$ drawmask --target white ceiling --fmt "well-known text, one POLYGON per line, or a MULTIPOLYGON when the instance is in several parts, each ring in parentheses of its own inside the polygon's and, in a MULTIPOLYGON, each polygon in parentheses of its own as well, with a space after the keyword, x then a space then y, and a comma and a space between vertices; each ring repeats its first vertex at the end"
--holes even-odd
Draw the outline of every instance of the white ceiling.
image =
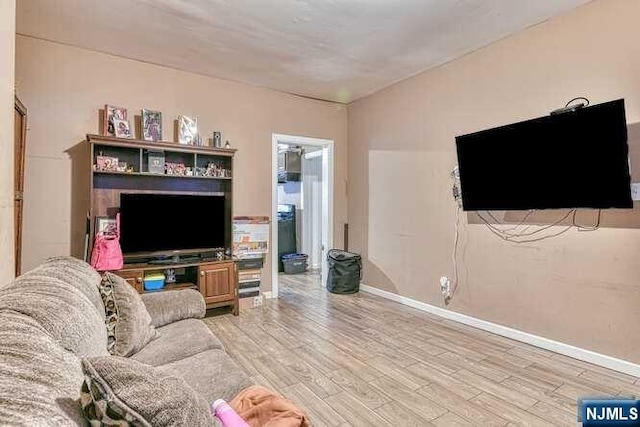
POLYGON ((315 98, 347 103, 381 89, 395 82, 436 66, 532 25, 586 3, 590 0, 18 0, 17 29, 18 33, 207 75, 239 81, 315 98))

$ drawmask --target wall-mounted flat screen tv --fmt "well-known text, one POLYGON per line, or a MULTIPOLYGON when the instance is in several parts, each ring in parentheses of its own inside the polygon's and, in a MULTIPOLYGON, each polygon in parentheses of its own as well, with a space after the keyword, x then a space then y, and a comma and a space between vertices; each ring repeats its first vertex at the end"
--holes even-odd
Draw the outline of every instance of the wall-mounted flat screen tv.
POLYGON ((141 253, 155 253, 225 248, 225 196, 211 196, 164 194, 124 194, 120 195, 120 209, 121 247, 124 254, 141 253))
POLYGON ((456 141, 463 206, 464 211, 493 210, 513 210, 579 208, 632 208, 625 110, 624 100, 621 99, 560 114, 546 116, 458 137, 456 141))

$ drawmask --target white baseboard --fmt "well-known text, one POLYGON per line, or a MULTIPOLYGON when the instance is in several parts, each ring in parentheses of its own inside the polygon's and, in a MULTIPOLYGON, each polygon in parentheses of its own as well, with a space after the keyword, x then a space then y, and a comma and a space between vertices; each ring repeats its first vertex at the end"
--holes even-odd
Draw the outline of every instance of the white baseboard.
POLYGON ((499 335, 558 353, 574 358, 633 376, 640 377, 640 365, 585 349, 549 339, 490 322, 438 307, 396 294, 363 284, 359 288, 365 292, 379 296, 419 310, 499 335))

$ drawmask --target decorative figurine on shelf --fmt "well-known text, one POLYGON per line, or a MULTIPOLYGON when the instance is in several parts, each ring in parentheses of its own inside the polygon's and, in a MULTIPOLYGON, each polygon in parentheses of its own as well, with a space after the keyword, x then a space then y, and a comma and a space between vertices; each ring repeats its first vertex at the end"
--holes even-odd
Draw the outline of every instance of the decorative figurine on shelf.
POLYGON ((227 140, 225 144, 225 148, 231 148, 230 142, 227 140))
POLYGON ((165 283, 175 283, 176 281, 176 273, 175 269, 167 269, 164 271, 165 277, 165 283))
POLYGON ((213 144, 215 148, 220 148, 222 147, 221 136, 221 132, 217 131, 214 131, 213 134, 213 144))

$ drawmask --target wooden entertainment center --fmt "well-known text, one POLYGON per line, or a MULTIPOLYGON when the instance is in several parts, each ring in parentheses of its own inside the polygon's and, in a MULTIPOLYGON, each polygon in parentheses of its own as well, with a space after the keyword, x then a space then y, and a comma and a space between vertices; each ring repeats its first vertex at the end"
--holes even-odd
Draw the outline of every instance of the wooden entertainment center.
MULTIPOLYGON (((225 196, 225 248, 230 249, 232 245, 233 158, 236 150, 232 149, 118 138, 110 136, 88 134, 86 139, 90 147, 91 161, 89 248, 93 246, 97 216, 114 218, 120 207, 120 195, 124 193, 135 193, 225 196), (164 157, 165 161, 185 166, 186 170, 171 174, 150 171, 151 157, 159 153, 164 157), (115 170, 108 170, 97 166, 99 158, 117 158, 121 165, 115 170), (207 170, 211 164, 216 164, 216 170, 207 170)), ((231 306, 234 314, 238 315, 238 282, 236 261, 228 254, 207 258, 168 261, 162 264, 153 263, 152 256, 127 260, 126 253, 124 268, 114 273, 126 279, 139 293, 164 291, 189 288, 199 290, 205 299, 208 308, 231 306), (143 285, 145 274, 162 272, 168 269, 175 270, 176 281, 157 291, 146 291, 143 285)), ((207 221, 206 213, 195 212, 194 221, 207 221)))

